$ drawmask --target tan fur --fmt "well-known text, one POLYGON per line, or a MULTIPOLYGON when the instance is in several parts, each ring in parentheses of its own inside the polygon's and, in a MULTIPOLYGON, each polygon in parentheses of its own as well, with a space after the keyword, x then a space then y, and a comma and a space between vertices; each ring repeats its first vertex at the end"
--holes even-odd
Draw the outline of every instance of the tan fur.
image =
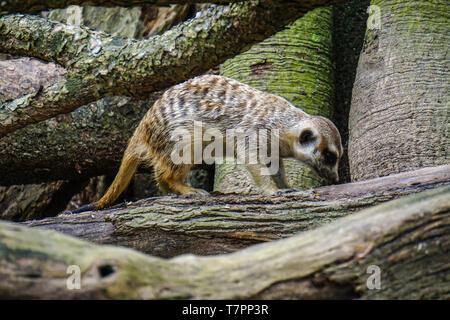
MULTIPOLYGON (((216 128, 225 136, 226 129, 241 128, 248 130, 265 129, 269 130, 278 129, 280 133, 280 157, 295 157, 322 171, 326 175, 335 177, 320 162, 320 155, 331 142, 338 151, 337 158, 342 157, 342 147, 339 133, 334 125, 327 118, 310 116, 281 97, 257 90, 246 85, 225 77, 210 75, 205 75, 190 80, 169 89, 163 95, 145 115, 132 137, 126 150, 117 176, 105 195, 95 204, 94 209, 101 209, 113 203, 128 185, 140 162, 153 167, 159 188, 165 193, 175 192, 180 194, 197 193, 206 193, 206 191, 192 188, 184 183, 185 177, 191 168, 191 164, 175 165, 170 156, 175 142, 169 139, 172 132, 181 127, 187 130, 192 135, 194 130, 193 121, 201 121, 206 128, 216 128), (315 148, 305 147, 299 144, 299 136, 305 128, 311 128, 317 136, 315 148)), ((258 172, 262 165, 248 165, 249 170, 258 185, 269 194, 276 192, 280 189, 270 176, 263 176, 258 172)))

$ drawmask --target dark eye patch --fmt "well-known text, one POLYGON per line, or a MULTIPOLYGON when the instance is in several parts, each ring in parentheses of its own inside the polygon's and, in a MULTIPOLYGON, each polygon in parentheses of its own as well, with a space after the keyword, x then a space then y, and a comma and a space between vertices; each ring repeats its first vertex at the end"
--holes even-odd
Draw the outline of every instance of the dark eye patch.
POLYGON ((309 143, 315 140, 315 138, 312 132, 313 131, 308 130, 304 130, 301 134, 299 138, 299 140, 300 144, 304 145, 309 143))
POLYGON ((324 160, 325 164, 329 166, 333 166, 335 165, 337 161, 337 157, 335 153, 328 151, 330 150, 325 150, 324 153, 324 160))

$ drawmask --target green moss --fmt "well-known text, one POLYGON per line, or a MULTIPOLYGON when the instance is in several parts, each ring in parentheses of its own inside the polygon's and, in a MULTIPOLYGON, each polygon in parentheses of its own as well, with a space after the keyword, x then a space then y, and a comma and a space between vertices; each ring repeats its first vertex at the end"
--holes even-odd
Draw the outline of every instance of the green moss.
POLYGON ((67 80, 65 84, 65 89, 67 89, 70 93, 74 92, 73 93, 80 91, 78 90, 82 90, 85 85, 83 82, 83 79, 78 77, 72 77, 68 79, 67 80))

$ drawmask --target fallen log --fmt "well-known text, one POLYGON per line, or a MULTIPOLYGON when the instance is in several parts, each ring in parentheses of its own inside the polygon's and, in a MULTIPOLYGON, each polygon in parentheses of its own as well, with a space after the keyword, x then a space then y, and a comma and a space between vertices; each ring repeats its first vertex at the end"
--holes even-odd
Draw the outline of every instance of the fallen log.
POLYGON ((265 196, 220 195, 191 197, 171 196, 150 198, 100 211, 73 215, 63 214, 56 217, 26 222, 27 226, 51 229, 97 243, 127 246, 149 254, 164 257, 171 257, 185 253, 204 255, 232 252, 256 243, 288 237, 298 232, 313 229, 342 217, 356 212, 368 207, 413 193, 450 184, 450 165, 444 165, 358 182, 324 187, 269 197, 265 196))
POLYGON ((450 299, 450 284, 448 280, 450 241, 450 185, 385 203, 339 220, 322 227, 285 239, 257 245, 229 254, 207 257, 184 255, 169 260, 153 257, 125 248, 96 245, 52 231, 26 227, 8 222, 0 222, 0 298, 83 299, 289 299, 311 298, 370 299, 450 299), (79 268, 79 289, 70 289, 71 271, 79 268))

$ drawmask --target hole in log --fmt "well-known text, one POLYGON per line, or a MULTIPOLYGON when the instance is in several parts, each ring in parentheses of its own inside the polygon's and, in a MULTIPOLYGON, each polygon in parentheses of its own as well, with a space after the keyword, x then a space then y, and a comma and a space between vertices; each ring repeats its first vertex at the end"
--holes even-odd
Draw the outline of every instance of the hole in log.
POLYGON ((113 266, 109 265, 103 265, 99 267, 98 266, 98 270, 100 277, 104 278, 109 276, 115 272, 115 270, 113 266))

